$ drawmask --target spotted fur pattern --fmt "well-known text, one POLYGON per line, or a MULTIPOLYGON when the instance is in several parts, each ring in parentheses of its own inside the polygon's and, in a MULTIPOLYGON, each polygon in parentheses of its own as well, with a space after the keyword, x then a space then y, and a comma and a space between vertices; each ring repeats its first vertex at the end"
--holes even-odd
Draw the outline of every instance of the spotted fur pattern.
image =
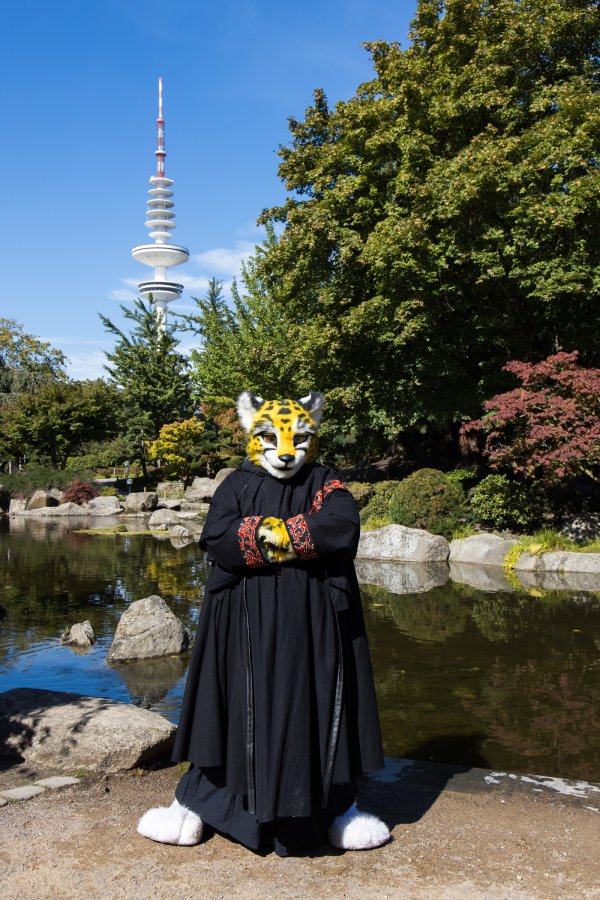
POLYGON ((250 461, 265 468, 268 473, 278 478, 289 478, 306 462, 314 458, 317 447, 317 431, 321 416, 323 398, 320 393, 313 392, 297 401, 291 399, 266 401, 247 391, 238 396, 237 409, 242 425, 249 434, 247 450, 250 461))
POLYGON ((290 538, 286 524, 282 519, 274 517, 264 517, 261 522, 257 532, 258 542, 264 554, 271 563, 282 563, 295 558, 296 554, 290 538))

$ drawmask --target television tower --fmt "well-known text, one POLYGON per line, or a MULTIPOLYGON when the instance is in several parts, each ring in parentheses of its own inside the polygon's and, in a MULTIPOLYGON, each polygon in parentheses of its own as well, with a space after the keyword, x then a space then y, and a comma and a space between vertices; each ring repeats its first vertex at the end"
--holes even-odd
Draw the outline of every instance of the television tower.
POLYGON ((151 229, 149 236, 155 243, 136 246, 132 249, 132 255, 135 260, 154 269, 154 279, 138 283, 139 294, 145 300, 150 300, 154 303, 159 324, 162 329, 166 328, 167 304, 180 298, 184 286, 168 279, 168 268, 186 262, 189 257, 189 252, 185 247, 169 243, 171 230, 175 228, 173 206, 173 193, 170 188, 174 182, 165 176, 165 160, 164 123, 162 103, 162 78, 158 79, 159 99, 157 125, 158 141, 155 153, 157 160, 156 174, 149 179, 151 186, 149 192, 146 227, 151 229))

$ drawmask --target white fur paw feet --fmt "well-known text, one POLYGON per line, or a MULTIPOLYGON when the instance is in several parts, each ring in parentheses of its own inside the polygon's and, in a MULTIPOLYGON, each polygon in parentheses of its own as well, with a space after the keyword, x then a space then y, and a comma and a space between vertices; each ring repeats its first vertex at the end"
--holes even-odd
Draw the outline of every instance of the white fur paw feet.
POLYGON ((390 832, 385 823, 373 815, 367 813, 359 812, 354 803, 344 814, 335 818, 328 832, 329 842, 338 849, 351 850, 362 850, 376 848, 386 843, 390 838, 390 832))
POLYGON ((159 807, 148 810, 139 821, 137 828, 138 833, 157 842, 185 846, 191 846, 199 843, 202 836, 203 824, 200 816, 180 805, 176 799, 170 807, 159 807))

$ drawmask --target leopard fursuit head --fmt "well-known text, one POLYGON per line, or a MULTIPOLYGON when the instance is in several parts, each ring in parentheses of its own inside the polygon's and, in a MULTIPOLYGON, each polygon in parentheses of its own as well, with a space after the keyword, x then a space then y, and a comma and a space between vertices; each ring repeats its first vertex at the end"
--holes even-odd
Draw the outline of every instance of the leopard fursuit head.
POLYGON ((323 394, 313 391, 297 401, 289 399, 265 401, 248 390, 238 395, 237 410, 242 426, 249 434, 247 451, 250 461, 261 466, 271 475, 280 479, 287 479, 294 475, 304 463, 314 458, 317 447, 317 432, 322 412, 323 394))

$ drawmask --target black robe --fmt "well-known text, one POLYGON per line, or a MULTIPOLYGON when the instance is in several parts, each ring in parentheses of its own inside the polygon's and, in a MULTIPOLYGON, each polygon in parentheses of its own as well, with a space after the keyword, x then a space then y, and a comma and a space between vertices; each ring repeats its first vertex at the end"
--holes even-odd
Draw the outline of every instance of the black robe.
POLYGON ((283 841, 293 847, 295 831, 318 841, 334 817, 344 811, 354 799, 354 777, 382 768, 383 756, 371 664, 353 562, 359 538, 358 506, 332 469, 309 463, 290 479, 277 479, 247 460, 220 485, 214 495, 199 544, 208 554, 210 569, 186 686, 173 758, 193 765, 178 787, 177 798, 207 823, 255 849, 262 847, 265 823, 291 824, 292 837, 283 841), (285 519, 298 559, 281 565, 269 565, 256 542, 257 528, 265 515, 285 519))

